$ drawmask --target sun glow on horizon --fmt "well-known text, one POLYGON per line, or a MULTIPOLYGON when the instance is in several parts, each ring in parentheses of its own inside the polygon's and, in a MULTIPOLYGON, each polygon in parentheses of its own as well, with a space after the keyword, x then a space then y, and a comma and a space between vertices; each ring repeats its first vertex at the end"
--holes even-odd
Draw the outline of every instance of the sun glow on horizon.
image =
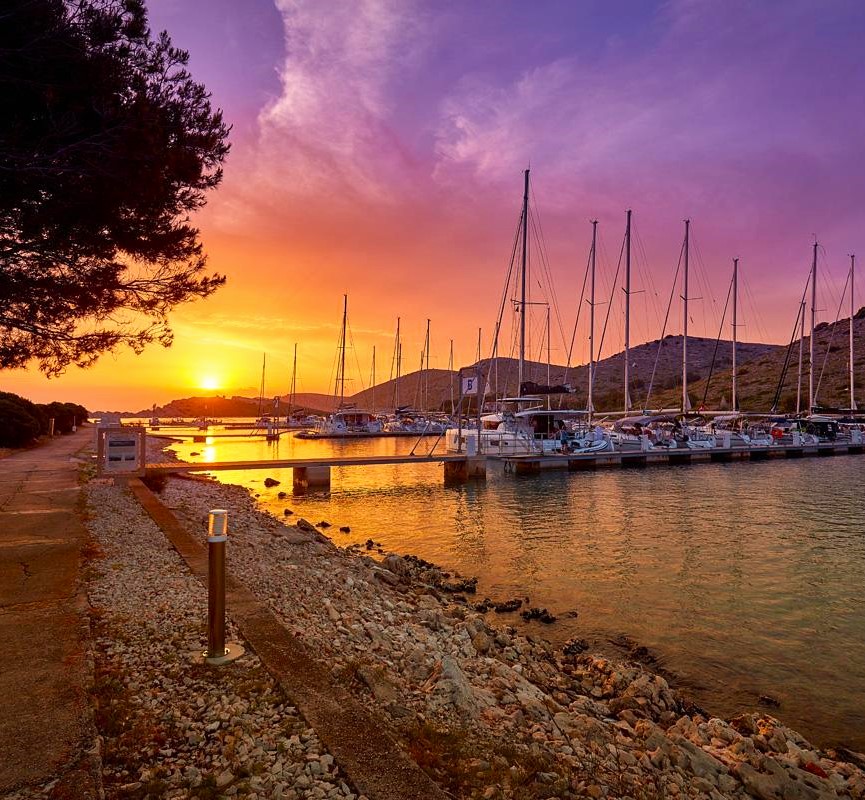
POLYGON ((209 391, 215 391, 221 388, 221 383, 220 379, 212 375, 208 375, 202 377, 198 382, 198 388, 209 391))

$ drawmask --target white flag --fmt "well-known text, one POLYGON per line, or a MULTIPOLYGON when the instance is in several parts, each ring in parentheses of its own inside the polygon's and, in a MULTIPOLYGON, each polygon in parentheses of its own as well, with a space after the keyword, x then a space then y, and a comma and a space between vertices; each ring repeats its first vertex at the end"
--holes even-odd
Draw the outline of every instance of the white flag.
POLYGON ((473 395, 477 394, 477 378, 473 376, 471 377, 463 377, 462 382, 462 395, 473 395))

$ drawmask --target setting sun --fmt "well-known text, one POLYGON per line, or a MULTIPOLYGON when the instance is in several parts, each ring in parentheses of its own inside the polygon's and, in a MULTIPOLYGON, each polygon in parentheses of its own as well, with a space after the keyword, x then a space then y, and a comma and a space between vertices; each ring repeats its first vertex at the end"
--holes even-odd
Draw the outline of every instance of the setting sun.
POLYGON ((199 388, 209 391, 219 390, 220 386, 220 380, 213 376, 205 376, 200 379, 199 384, 199 388))

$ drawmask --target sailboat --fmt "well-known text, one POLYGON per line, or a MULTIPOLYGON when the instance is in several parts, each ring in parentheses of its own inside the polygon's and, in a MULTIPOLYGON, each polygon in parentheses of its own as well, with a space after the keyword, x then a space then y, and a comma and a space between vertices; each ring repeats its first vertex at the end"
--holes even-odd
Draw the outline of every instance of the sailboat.
MULTIPOLYGON (((548 454, 567 452, 594 452, 606 449, 610 445, 604 437, 596 437, 587 424, 587 411, 553 410, 548 408, 542 396, 526 394, 525 390, 536 386, 526 379, 526 335, 527 309, 531 304, 526 298, 528 249, 530 169, 524 170, 524 188, 520 227, 520 264, 519 277, 520 299, 516 303, 519 322, 518 396, 500 399, 498 411, 479 416, 479 426, 474 428, 450 427, 444 432, 447 451, 498 455, 543 453, 548 454)), ((488 382, 479 373, 474 387, 478 404, 483 407, 488 382)), ((497 343, 501 322, 499 318, 494 339, 497 343)), ((549 351, 549 332, 547 344, 549 351)))
POLYGON ((381 421, 371 412, 358 409, 347 403, 345 398, 346 368, 345 362, 347 342, 347 295, 344 295, 344 301, 339 348, 339 358, 334 388, 334 395, 339 397, 339 402, 335 411, 319 422, 313 430, 298 433, 297 438, 306 439, 329 438, 357 438, 380 435, 382 431, 381 421))

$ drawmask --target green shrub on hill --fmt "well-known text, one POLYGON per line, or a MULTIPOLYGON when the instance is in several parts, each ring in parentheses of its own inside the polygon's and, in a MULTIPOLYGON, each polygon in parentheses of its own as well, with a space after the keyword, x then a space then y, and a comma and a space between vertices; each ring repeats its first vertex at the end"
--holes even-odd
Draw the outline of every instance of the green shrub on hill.
POLYGON ((27 399, 8 392, 0 392, 0 447, 19 447, 27 445, 42 435, 48 435, 50 426, 50 420, 54 418, 54 432, 60 434, 70 433, 73 427, 85 423, 88 415, 87 409, 78 404, 57 402, 46 404, 36 404, 27 399))
POLYGON ((0 398, 0 447, 22 447, 32 442, 40 435, 41 429, 40 422, 33 416, 20 404, 8 399, 0 398))

